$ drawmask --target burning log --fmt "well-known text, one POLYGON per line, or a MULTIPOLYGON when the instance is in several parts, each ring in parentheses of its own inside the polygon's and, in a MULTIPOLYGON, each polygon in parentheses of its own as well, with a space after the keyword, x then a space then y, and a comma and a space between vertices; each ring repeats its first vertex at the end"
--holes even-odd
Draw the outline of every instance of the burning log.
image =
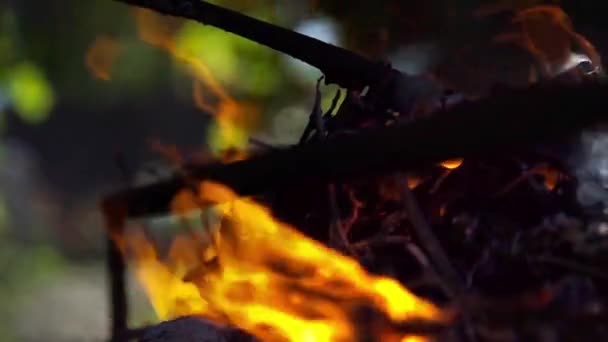
MULTIPOLYGON (((470 157, 517 150, 535 143, 549 142, 577 132, 604 119, 606 103, 605 94, 608 90, 607 85, 590 84, 582 86, 540 86, 528 89, 508 90, 477 102, 460 104, 445 112, 438 113, 431 118, 404 125, 367 130, 358 134, 334 136, 324 140, 282 150, 277 149, 256 157, 228 164, 192 165, 184 167, 186 174, 193 180, 212 180, 228 185, 243 195, 259 194, 288 185, 333 181, 359 175, 372 175, 434 163, 459 157, 470 157)), ((123 211, 131 218, 167 212, 169 203, 177 191, 189 184, 183 177, 175 177, 158 183, 112 194, 104 199, 103 205, 108 213, 123 211)))

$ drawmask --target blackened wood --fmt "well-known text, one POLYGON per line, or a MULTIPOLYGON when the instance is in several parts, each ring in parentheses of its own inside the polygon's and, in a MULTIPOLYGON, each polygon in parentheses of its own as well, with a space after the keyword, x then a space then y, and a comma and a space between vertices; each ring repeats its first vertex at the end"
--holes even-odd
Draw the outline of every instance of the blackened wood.
MULTIPOLYGON (((601 121, 605 116, 608 103, 608 85, 588 84, 577 86, 548 86, 514 90, 504 90, 485 99, 472 103, 465 103, 455 106, 446 112, 440 112, 430 118, 405 125, 372 129, 357 134, 337 136, 288 149, 278 149, 250 159, 227 164, 215 164, 200 166, 191 165, 186 167, 187 171, 194 179, 221 182, 231 187, 243 195, 252 195, 272 191, 281 187, 304 186, 308 183, 342 180, 351 176, 376 175, 396 170, 409 168, 453 158, 470 157, 512 152, 535 143, 549 142, 601 121)), ((133 217, 165 213, 174 194, 185 185, 182 178, 176 177, 150 185, 119 192, 105 198, 104 203, 119 203, 126 208, 128 216, 133 217)))
POLYGON ((127 285, 125 276, 126 270, 126 265, 121 252, 112 237, 115 233, 123 230, 126 219, 126 209, 121 201, 103 202, 102 210, 108 232, 106 240, 106 266, 110 283, 109 284, 111 315, 111 341, 116 342, 127 341, 122 337, 127 330, 128 308, 126 292, 127 285))
POLYGON ((119 342, 121 336, 127 328, 127 302, 126 295, 125 264, 121 254, 111 237, 106 239, 107 251, 107 269, 110 281, 111 319, 111 326, 112 342, 119 342))
POLYGON ((260 342, 257 338, 243 331, 236 328, 217 324, 204 318, 195 316, 185 316, 175 319, 161 322, 157 324, 128 330, 122 337, 126 340, 144 342, 245 342, 260 342))

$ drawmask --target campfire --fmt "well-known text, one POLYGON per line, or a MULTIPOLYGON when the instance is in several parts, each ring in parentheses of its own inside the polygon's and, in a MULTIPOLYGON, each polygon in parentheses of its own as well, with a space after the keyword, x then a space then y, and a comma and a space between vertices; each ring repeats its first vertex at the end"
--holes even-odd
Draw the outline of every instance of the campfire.
MULTIPOLYGON (((229 341, 248 339, 266 341, 487 341, 605 339, 607 273, 601 269, 608 256, 608 225, 602 199, 603 155, 598 152, 606 87, 599 54, 588 40, 574 30, 566 14, 556 6, 537 6, 513 14, 518 31, 496 38, 499 44, 514 40, 530 53, 534 75, 526 87, 498 87, 481 98, 447 92, 439 80, 403 74, 385 63, 372 62, 352 52, 202 1, 120 0, 133 6, 140 39, 166 52, 192 70, 194 103, 215 117, 209 133, 213 158, 190 158, 160 145, 159 150, 177 167, 174 177, 149 185, 125 189, 103 199, 102 206, 108 228, 108 265, 111 278, 112 340, 171 341, 190 339, 229 341), (249 138, 259 123, 255 108, 230 96, 213 76, 213 71, 177 44, 158 13, 207 23, 260 43, 317 67, 325 76, 318 81, 309 123, 296 146, 274 147, 249 138), (141 328, 128 327, 124 272, 128 269, 137 278, 161 323, 141 328), (166 243, 148 230, 142 218, 170 214, 183 228, 166 243), (323 80, 347 90, 339 107, 340 91, 325 113, 320 104, 323 80), (564 39, 551 46, 542 36, 553 31, 564 39), (436 89, 431 97, 421 87, 436 89), (577 45, 584 53, 572 52, 577 45)), ((119 49, 115 42, 99 39, 87 56, 87 63, 99 78, 110 79, 108 68, 119 49), (112 48, 111 56, 99 57, 104 46, 112 48)))

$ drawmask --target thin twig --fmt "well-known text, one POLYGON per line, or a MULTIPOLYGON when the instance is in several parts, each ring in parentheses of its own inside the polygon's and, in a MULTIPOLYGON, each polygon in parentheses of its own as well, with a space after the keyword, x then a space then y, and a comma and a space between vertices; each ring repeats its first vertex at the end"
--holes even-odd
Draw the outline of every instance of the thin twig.
POLYGON ((340 89, 337 89, 337 90, 333 98, 329 108, 325 113, 323 116, 326 117, 331 117, 336 109, 342 93, 340 89))
MULTIPOLYGON (((342 224, 340 217, 341 217, 339 207, 337 202, 336 187, 335 183, 329 183, 327 186, 327 195, 331 219, 329 236, 331 245, 351 255, 356 255, 354 250, 351 246, 342 224)), ((311 116, 311 119, 315 124, 317 132, 317 139, 322 140, 327 136, 327 132, 324 126, 320 101, 321 97, 320 87, 323 77, 320 77, 317 82, 315 92, 315 99, 311 116)))
MULTIPOLYGON (((431 264, 428 258, 422 250, 418 246, 411 242, 410 237, 400 236, 376 236, 367 240, 361 241, 352 245, 354 249, 358 250, 367 249, 371 247, 381 247, 390 244, 403 244, 404 248, 413 256, 422 268, 423 272, 422 276, 414 282, 406 284, 411 288, 426 285, 430 285, 437 286, 443 290, 445 290, 441 278, 431 264)), ((449 294, 447 290, 445 294, 449 294)))
POLYGON ((608 280, 608 273, 599 268, 594 267, 581 264, 574 261, 552 256, 546 256, 528 257, 527 259, 531 261, 536 262, 547 264, 563 268, 583 274, 593 277, 605 280, 608 280))
POLYGON ((261 148, 265 150, 273 150, 277 149, 277 147, 273 145, 258 139, 254 138, 249 138, 249 140, 248 140, 251 145, 261 148))
MULTIPOLYGON (((315 111, 313 111, 305 128, 300 138, 299 143, 300 145, 308 141, 310 136, 318 125, 316 121, 317 121, 315 111)), ((331 118, 341 96, 341 91, 342 90, 338 89, 332 100, 330 107, 322 116, 323 121, 322 127, 326 126, 325 125, 325 121, 327 118, 331 118)))
MULTIPOLYGON (((421 244, 426 250, 437 269, 440 279, 439 285, 450 298, 455 301, 459 301, 462 297, 466 289, 460 276, 453 267, 447 255, 433 232, 408 185, 408 175, 400 172, 395 175, 397 183, 401 190, 402 201, 408 214, 413 229, 421 244)), ((466 307, 463 307, 463 327, 466 335, 470 341, 476 341, 476 336, 471 317, 466 307)))
POLYGON ((451 264, 447 255, 441 246, 440 242, 435 236, 430 226, 427 222, 413 194, 408 186, 407 175, 399 172, 395 177, 401 191, 401 199, 407 212, 414 231, 424 249, 428 252, 429 256, 445 283, 441 285, 445 291, 452 299, 464 292, 464 286, 458 274, 451 264))
POLYGON ((429 191, 429 194, 435 194, 439 189, 443 183, 449 176, 452 172, 454 170, 450 169, 445 169, 438 179, 435 182, 429 191))

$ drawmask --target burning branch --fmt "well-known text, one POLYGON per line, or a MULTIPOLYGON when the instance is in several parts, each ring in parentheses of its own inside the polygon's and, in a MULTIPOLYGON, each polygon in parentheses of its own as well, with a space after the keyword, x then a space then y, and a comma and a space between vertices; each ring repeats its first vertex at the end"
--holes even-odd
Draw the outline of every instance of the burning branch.
MULTIPOLYGON (((474 103, 465 103, 430 118, 406 125, 387 127, 362 132, 358 134, 331 137, 326 140, 286 149, 277 149, 257 157, 228 164, 192 165, 186 167, 185 172, 194 180, 211 180, 228 185, 243 195, 258 194, 288 185, 332 181, 358 175, 372 175, 439 162, 459 157, 463 158, 513 150, 567 135, 601 121, 605 115, 607 85, 595 85, 575 86, 548 86, 508 91, 474 103), (586 110, 579 110, 584 105, 586 110)), ((184 178, 177 177, 146 186, 119 192, 106 197, 103 204, 108 213, 125 211, 130 218, 167 212, 169 203, 176 193, 186 185, 184 178)))

